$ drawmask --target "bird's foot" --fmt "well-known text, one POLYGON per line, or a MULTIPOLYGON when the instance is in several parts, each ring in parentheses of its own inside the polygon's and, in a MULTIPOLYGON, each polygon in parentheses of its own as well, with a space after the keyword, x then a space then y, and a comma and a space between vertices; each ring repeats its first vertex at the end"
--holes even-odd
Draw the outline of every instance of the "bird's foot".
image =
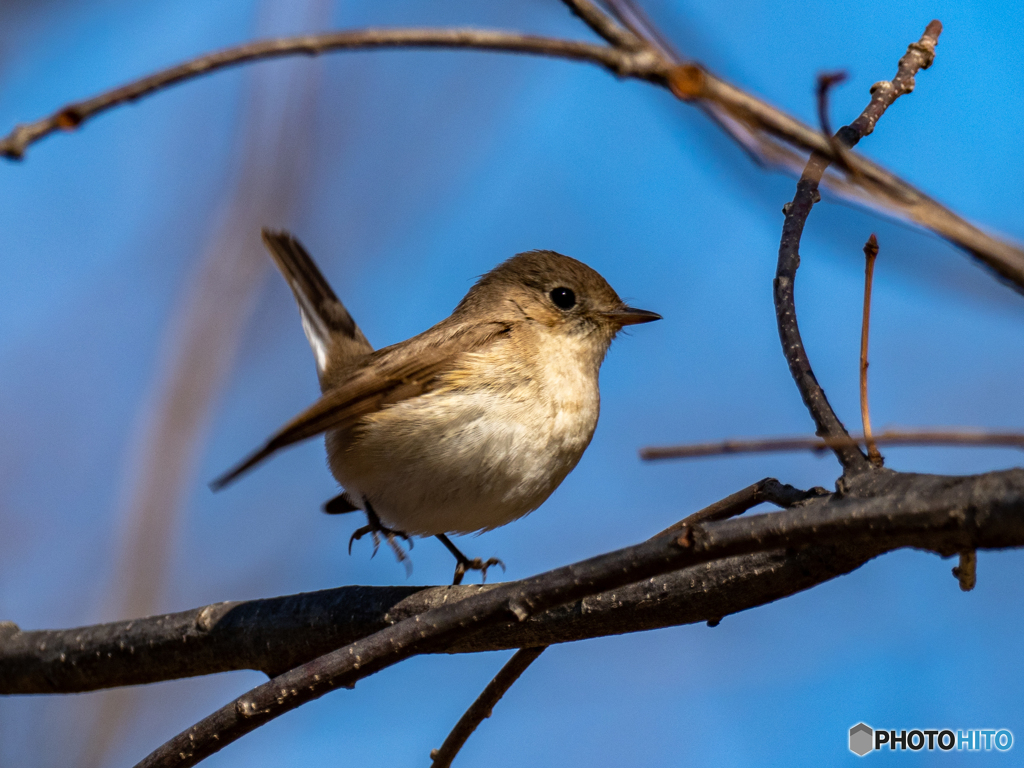
POLYGON ((494 566, 500 566, 503 572, 506 570, 505 564, 499 558, 490 558, 484 562, 480 557, 471 559, 465 555, 443 534, 439 534, 435 537, 441 541, 457 560, 453 581, 453 585, 460 585, 467 571, 481 571, 481 581, 485 583, 488 569, 494 566))
POLYGON ((366 502, 367 525, 356 530, 350 538, 348 549, 350 556, 353 542, 359 540, 368 533, 372 536, 373 544, 373 552, 371 557, 375 556, 380 545, 382 536, 394 553, 397 561, 405 566, 407 575, 411 574, 411 561, 406 552, 398 542, 399 537, 409 543, 410 551, 413 546, 413 541, 410 536, 403 532, 384 526, 380 519, 373 510, 370 504, 366 502))
POLYGON ((488 569, 493 566, 500 566, 504 573, 506 568, 502 560, 495 558, 490 558, 485 561, 478 557, 471 559, 465 558, 458 560, 453 580, 453 585, 460 584, 466 572, 470 570, 476 570, 481 572, 481 581, 485 584, 488 569))

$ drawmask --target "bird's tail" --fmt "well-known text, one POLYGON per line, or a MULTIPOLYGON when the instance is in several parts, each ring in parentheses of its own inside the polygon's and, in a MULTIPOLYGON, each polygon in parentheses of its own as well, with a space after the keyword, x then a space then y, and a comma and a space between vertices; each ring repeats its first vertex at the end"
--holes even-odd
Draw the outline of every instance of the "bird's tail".
POLYGON ((293 292, 299 307, 303 329, 316 358, 317 370, 323 385, 328 369, 343 365, 349 360, 374 350, 334 292, 311 257, 299 241, 288 232, 263 229, 262 239, 293 292))

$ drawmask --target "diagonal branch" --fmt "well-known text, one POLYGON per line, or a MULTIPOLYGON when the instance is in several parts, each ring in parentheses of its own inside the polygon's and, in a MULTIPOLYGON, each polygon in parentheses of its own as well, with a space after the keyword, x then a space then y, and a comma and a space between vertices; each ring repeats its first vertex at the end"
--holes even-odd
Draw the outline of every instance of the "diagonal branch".
POLYGON ((462 747, 483 720, 489 718, 495 705, 534 661, 541 655, 547 646, 520 649, 504 666, 460 719, 440 748, 431 752, 432 768, 448 768, 462 747))
POLYGON ((524 621, 536 613, 676 570, 729 557, 809 545, 828 545, 878 553, 907 546, 948 555, 982 548, 1024 546, 1024 469, 963 478, 893 473, 882 470, 849 478, 847 494, 809 501, 782 512, 691 525, 678 532, 516 582, 503 584, 400 622, 278 676, 233 701, 161 746, 137 767, 190 766, 273 719, 339 687, 352 687, 357 681, 419 653, 427 652, 483 629, 512 620, 524 621))
POLYGON ((620 24, 590 0, 563 0, 570 10, 597 34, 614 47, 632 51, 639 51, 647 48, 646 43, 631 31, 620 24))
MULTIPOLYGON (((818 186, 831 161, 830 157, 816 152, 810 159, 798 183, 795 198, 784 207, 785 215, 774 288, 774 296, 778 328, 783 350, 793 378, 816 426, 816 434, 827 440, 849 440, 848 432, 837 417, 811 368, 801 337, 796 317, 794 287, 795 279, 800 260, 799 247, 804 226, 813 205, 820 200, 818 186)), ((871 88, 872 99, 858 118, 837 132, 838 139, 847 147, 853 147, 864 136, 871 132, 884 111, 901 95, 913 91, 915 74, 931 65, 941 25, 938 21, 931 21, 919 41, 910 45, 906 54, 900 59, 897 74, 891 83, 877 83, 871 88)), ((862 451, 855 446, 839 442, 830 444, 846 474, 856 474, 870 470, 872 466, 862 451)))

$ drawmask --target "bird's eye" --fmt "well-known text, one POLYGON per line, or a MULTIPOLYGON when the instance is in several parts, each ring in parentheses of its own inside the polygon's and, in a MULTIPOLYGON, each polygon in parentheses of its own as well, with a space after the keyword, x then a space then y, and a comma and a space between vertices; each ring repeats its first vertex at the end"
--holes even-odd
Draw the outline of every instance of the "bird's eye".
POLYGON ((566 310, 571 309, 576 303, 576 297, 574 292, 570 289, 566 287, 557 287, 552 290, 549 295, 554 304, 561 309, 566 310))

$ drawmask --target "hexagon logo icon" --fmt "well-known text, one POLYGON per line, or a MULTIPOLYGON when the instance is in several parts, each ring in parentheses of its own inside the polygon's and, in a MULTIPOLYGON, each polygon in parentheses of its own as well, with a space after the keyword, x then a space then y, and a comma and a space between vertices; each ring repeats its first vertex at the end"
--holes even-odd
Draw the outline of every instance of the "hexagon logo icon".
POLYGON ((850 728, 849 734, 849 749, 855 754, 859 756, 864 756, 873 750, 873 731, 871 727, 862 722, 850 728))

